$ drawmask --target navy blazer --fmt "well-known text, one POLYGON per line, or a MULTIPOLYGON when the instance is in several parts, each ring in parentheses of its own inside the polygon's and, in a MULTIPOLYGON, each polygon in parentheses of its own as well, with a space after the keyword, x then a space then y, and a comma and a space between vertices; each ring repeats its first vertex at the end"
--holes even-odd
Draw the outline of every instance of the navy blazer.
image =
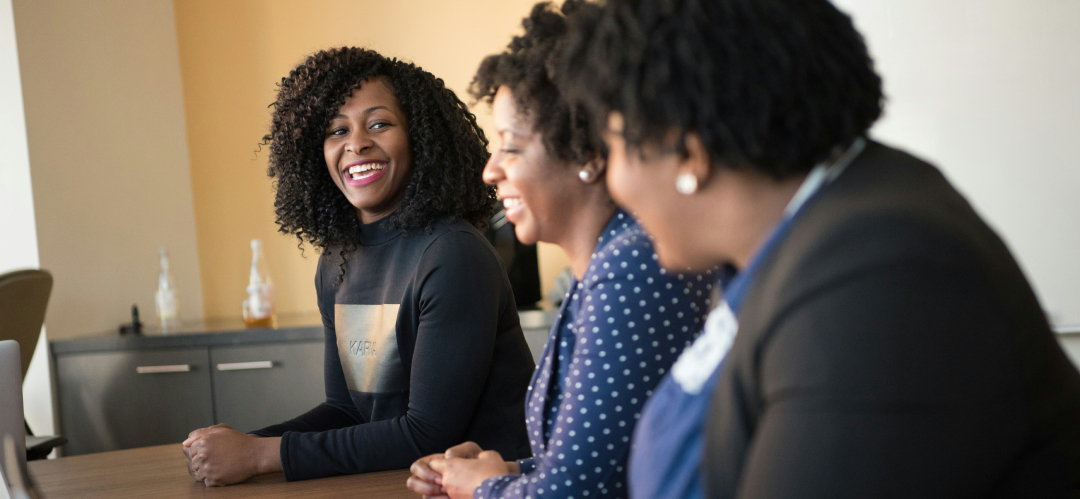
POLYGON ((1080 376, 1061 350, 1032 290, 1005 245, 933 166, 881 144, 872 143, 835 181, 822 189, 762 267, 743 304, 738 333, 713 398, 702 472, 708 497, 832 498, 845 497, 1075 497, 1080 495, 1080 376))

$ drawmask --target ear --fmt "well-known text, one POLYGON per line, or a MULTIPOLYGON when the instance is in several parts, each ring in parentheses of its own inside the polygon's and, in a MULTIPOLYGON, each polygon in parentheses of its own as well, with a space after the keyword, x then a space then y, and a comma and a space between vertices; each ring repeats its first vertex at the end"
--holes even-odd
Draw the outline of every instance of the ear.
POLYGON ((711 171, 710 167, 711 161, 709 154, 702 141, 700 136, 695 132, 686 132, 684 140, 685 156, 679 160, 677 167, 677 174, 689 173, 697 179, 699 186, 704 186, 710 176, 711 171))
POLYGON ((606 159, 596 154, 594 157, 584 164, 579 167, 579 171, 587 172, 589 180, 582 180, 586 183, 594 183, 598 181, 603 181, 604 174, 606 171, 606 159))

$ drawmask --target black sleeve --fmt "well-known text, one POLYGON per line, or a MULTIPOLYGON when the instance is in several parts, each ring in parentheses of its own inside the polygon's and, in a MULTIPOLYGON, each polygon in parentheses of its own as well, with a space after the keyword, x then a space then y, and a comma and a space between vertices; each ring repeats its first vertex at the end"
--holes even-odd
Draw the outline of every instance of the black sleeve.
POLYGON ((491 365, 500 310, 508 295, 503 292, 504 273, 498 261, 488 245, 475 235, 467 232, 450 232, 440 237, 427 249, 416 274, 419 288, 420 316, 415 346, 411 361, 409 405, 405 416, 321 432, 286 432, 282 441, 282 460, 287 480, 294 480, 404 468, 423 455, 441 451, 460 442, 473 416, 491 365))
MULTIPOLYGON (((338 353, 332 305, 326 304, 323 299, 329 292, 332 297, 333 289, 323 290, 323 264, 328 260, 320 258, 315 280, 317 298, 325 333, 324 382, 326 394, 326 401, 300 416, 280 424, 270 426, 250 433, 261 436, 268 437, 282 436, 287 432, 316 432, 347 427, 363 423, 363 419, 351 401, 338 353)), ((336 271, 336 265, 331 265, 332 269, 336 271)))
POLYGON ((794 279, 827 273, 824 269, 847 269, 791 298, 770 323, 754 348, 737 353, 714 398, 703 474, 711 497, 732 497, 718 490, 732 490, 740 498, 951 497, 977 483, 990 487, 1022 439, 1023 390, 1004 308, 977 259, 939 232, 892 225, 877 228, 894 234, 877 242, 892 241, 881 247, 862 230, 840 236, 852 242, 824 249, 814 271, 792 273, 794 279), (721 428, 737 426, 736 420, 751 428, 745 453, 738 457, 726 452, 721 428), (850 253, 890 255, 854 268, 841 261, 850 253), (733 483, 720 484, 717 477, 734 468, 733 483))

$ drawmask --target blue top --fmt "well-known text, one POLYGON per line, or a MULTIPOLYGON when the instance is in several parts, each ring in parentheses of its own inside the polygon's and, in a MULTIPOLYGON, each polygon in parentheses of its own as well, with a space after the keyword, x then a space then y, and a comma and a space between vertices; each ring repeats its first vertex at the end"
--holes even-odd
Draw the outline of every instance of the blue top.
MULTIPOLYGON (((704 331, 682 355, 657 387, 656 393, 647 404, 635 433, 629 466, 631 470, 631 496, 635 498, 670 498, 697 499, 703 497, 699 466, 704 445, 704 421, 709 411, 711 396, 738 328, 737 314, 762 262, 785 238, 802 208, 821 186, 835 178, 853 157, 850 149, 832 168, 821 164, 810 173, 787 207, 783 216, 762 247, 755 253, 748 266, 729 280, 722 278, 723 300, 708 316, 704 331)), ((863 146, 858 141, 854 147, 856 156, 863 146)))
POLYGON ((629 215, 618 211, 604 230, 583 280, 573 284, 562 306, 530 384, 526 410, 526 425, 534 457, 518 461, 522 474, 491 477, 473 492, 476 499, 509 498, 550 498, 627 497, 626 465, 632 432, 644 402, 702 324, 714 284, 712 275, 667 273, 659 267, 649 239, 629 215))

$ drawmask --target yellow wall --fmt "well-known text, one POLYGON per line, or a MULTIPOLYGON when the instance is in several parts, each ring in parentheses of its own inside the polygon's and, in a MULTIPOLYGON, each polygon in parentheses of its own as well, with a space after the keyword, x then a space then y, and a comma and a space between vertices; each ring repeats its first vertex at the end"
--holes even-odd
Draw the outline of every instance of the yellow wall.
MULTIPOLYGON (((430 0, 360 1, 229 0, 174 0, 185 103, 192 182, 205 315, 209 317, 237 316, 244 298, 250 254, 248 240, 262 238, 279 300, 278 314, 307 312, 317 309, 313 283, 317 254, 308 247, 306 259, 300 256, 295 239, 279 234, 273 221, 273 193, 266 171, 266 152, 256 153, 258 142, 267 131, 270 112, 266 106, 274 100, 275 84, 308 54, 331 46, 354 45, 369 47, 389 56, 411 60, 439 77, 468 102, 465 91, 482 57, 504 48, 535 0, 434 1, 430 0)), ((558 247, 541 247, 542 282, 550 283, 567 262, 558 247)), ((484 104, 474 108, 483 124, 489 123, 489 111, 484 104)))
POLYGON ((54 286, 46 319, 50 340, 114 331, 120 323, 130 321, 130 304, 137 303, 147 324, 155 322, 154 299, 158 273, 158 246, 170 249, 172 269, 180 295, 182 317, 189 320, 203 317, 180 72, 172 0, 14 0, 13 5, 23 93, 41 267, 53 272, 54 286))

